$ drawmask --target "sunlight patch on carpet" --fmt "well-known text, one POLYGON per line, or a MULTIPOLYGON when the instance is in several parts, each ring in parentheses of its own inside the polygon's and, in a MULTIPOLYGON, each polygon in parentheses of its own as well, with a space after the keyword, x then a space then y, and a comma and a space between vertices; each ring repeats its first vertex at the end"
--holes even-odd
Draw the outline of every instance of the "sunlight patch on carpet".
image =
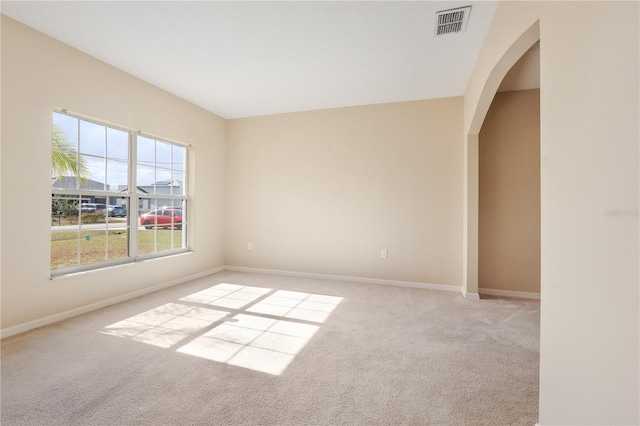
POLYGON ((100 333, 129 339, 163 348, 171 348, 181 353, 273 375, 281 375, 320 328, 319 324, 324 323, 343 298, 325 295, 222 283, 181 298, 178 303, 168 303, 105 327, 100 333))
POLYGON ((219 325, 179 349, 178 352, 184 353, 274 375, 280 375, 311 338, 320 327, 314 325, 304 324, 281 320, 277 320, 250 315, 240 314, 232 317, 233 322, 219 325))
POLYGON ((164 348, 169 348, 184 339, 226 317, 229 312, 194 306, 190 306, 176 303, 168 303, 137 315, 115 323, 104 328, 101 333, 126 338, 164 348))

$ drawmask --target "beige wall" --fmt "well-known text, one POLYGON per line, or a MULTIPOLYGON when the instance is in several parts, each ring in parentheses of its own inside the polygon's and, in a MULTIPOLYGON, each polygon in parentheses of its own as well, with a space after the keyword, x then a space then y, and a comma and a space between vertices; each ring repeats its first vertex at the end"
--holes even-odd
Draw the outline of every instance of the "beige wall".
POLYGON ((490 289, 540 293, 540 113, 539 90, 498 92, 492 102, 479 136, 479 243, 478 272, 480 289, 490 289))
POLYGON ((506 71, 500 62, 523 33, 539 22, 540 49, 541 160, 541 301, 540 424, 640 424, 639 361, 639 230, 637 212, 639 205, 639 2, 516 2, 502 1, 498 8, 465 95, 465 133, 474 134, 477 116, 491 99, 504 74, 495 76, 506 71), (629 213, 621 216, 608 213, 616 211, 629 213), (486 93, 490 85, 494 93, 486 93))
POLYGON ((1 165, 2 181, 1 196, 2 208, 1 241, 2 329, 6 328, 209 270, 223 264, 224 216, 224 120, 16 22, 2 15, 2 94, 1 165), (203 194, 193 198, 195 225, 189 231, 194 253, 50 280, 50 254, 51 120, 53 107, 63 108, 134 129, 138 129, 193 145, 192 187, 189 194, 203 194))
POLYGON ((233 120, 228 122, 228 187, 227 264, 232 265, 459 286, 461 282, 461 248, 462 148, 460 143, 462 123, 462 98, 443 99, 336 109, 233 120), (388 259, 382 259, 379 252, 388 249, 388 259), (247 250, 247 242, 253 243, 253 250, 247 250))
POLYGON ((474 252, 473 235, 462 236, 476 225, 465 213, 478 207, 468 200, 477 187, 477 146, 462 144, 463 136, 474 142, 499 82, 512 64, 540 35, 541 123, 541 353, 540 424, 640 424, 638 215, 610 215, 611 211, 637 212, 639 189, 638 157, 639 123, 638 2, 517 2, 501 1, 464 98, 394 104, 229 121, 228 150, 225 154, 225 121, 4 17, 2 21, 1 271, 3 328, 144 288, 224 264, 229 264, 457 285, 473 274, 474 260, 464 264, 461 257, 474 252), (191 229, 194 254, 153 261, 49 281, 49 236, 50 119, 54 106, 194 144, 194 209, 197 229, 191 229), (380 248, 389 249, 389 259, 379 259, 380 248), (228 235, 226 250, 223 243, 225 216, 228 235), (511 50, 518 39, 524 48, 511 50), (252 251, 245 250, 248 241, 255 245, 252 251), (535 27, 523 40, 518 37, 535 27))

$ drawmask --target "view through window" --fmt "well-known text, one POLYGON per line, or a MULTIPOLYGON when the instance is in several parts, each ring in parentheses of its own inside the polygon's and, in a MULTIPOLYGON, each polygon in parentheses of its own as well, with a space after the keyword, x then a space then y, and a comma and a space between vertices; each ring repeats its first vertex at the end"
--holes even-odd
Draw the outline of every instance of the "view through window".
POLYGON ((71 272, 131 261, 141 256, 162 255, 187 250, 186 234, 188 201, 186 183, 188 147, 94 121, 87 120, 67 113, 54 112, 52 134, 51 264, 52 274, 71 272))

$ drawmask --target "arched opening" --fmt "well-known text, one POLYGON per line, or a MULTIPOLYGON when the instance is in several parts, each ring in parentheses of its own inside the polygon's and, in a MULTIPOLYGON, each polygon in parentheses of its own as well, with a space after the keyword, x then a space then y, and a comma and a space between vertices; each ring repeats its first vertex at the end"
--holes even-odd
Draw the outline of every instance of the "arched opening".
POLYGON ((463 286, 462 291, 465 297, 479 299, 478 286, 478 243, 479 193, 479 134, 492 102, 500 86, 508 72, 529 49, 540 40, 539 22, 535 22, 509 47, 487 77, 474 109, 467 131, 465 149, 465 177, 464 200, 463 271, 463 286))
POLYGON ((478 227, 478 290, 480 295, 509 296, 537 299, 540 295, 541 251, 540 224, 540 77, 540 43, 535 43, 508 72, 500 86, 488 111, 479 134, 479 204, 478 227))

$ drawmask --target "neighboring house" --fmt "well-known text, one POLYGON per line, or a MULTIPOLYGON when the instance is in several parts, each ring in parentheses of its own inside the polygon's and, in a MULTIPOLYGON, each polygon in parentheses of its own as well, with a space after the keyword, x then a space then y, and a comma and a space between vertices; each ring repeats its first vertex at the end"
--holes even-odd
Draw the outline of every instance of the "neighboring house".
MULTIPOLYGON (((104 191, 105 185, 104 183, 85 178, 80 179, 79 186, 78 188, 78 178, 74 176, 64 176, 60 178, 52 178, 52 189, 74 189, 95 190, 104 191)), ((106 198, 107 197, 83 196, 82 199, 82 203, 101 203, 108 204, 106 198)), ((71 196, 63 196, 68 199, 71 196)))
POLYGON ((181 194, 183 182, 178 180, 161 180, 149 185, 144 185, 137 187, 143 190, 147 193, 154 194, 171 194, 176 195, 181 194))
MULTIPOLYGON (((64 176, 61 178, 52 178, 52 189, 78 189, 76 186, 78 183, 78 178, 74 176, 64 176)), ((108 197, 92 196, 83 196, 82 203, 102 203, 110 205, 124 205, 125 198, 115 197, 108 197)), ((79 183, 79 189, 104 191, 105 189, 105 184, 101 182, 86 178, 82 178, 79 183)), ((146 193, 143 189, 142 192, 146 193)))
MULTIPOLYGON (((157 194, 161 195, 170 194, 176 195, 181 194, 183 182, 176 180, 171 181, 167 180, 163 181, 158 181, 154 184, 137 186, 137 193, 139 196, 138 208, 140 212, 147 212, 154 209, 153 201, 156 201, 155 206, 163 206, 172 204, 172 200, 168 199, 155 199, 144 197, 148 194, 150 196, 157 194)), ((124 185, 120 185, 117 191, 124 193, 128 192, 128 186, 124 185)))
POLYGON ((74 176, 64 176, 60 178, 52 178, 52 188, 59 189, 78 189, 95 190, 99 190, 104 191, 105 187, 104 183, 85 178, 81 179, 79 187, 75 186, 78 184, 78 178, 74 176))

